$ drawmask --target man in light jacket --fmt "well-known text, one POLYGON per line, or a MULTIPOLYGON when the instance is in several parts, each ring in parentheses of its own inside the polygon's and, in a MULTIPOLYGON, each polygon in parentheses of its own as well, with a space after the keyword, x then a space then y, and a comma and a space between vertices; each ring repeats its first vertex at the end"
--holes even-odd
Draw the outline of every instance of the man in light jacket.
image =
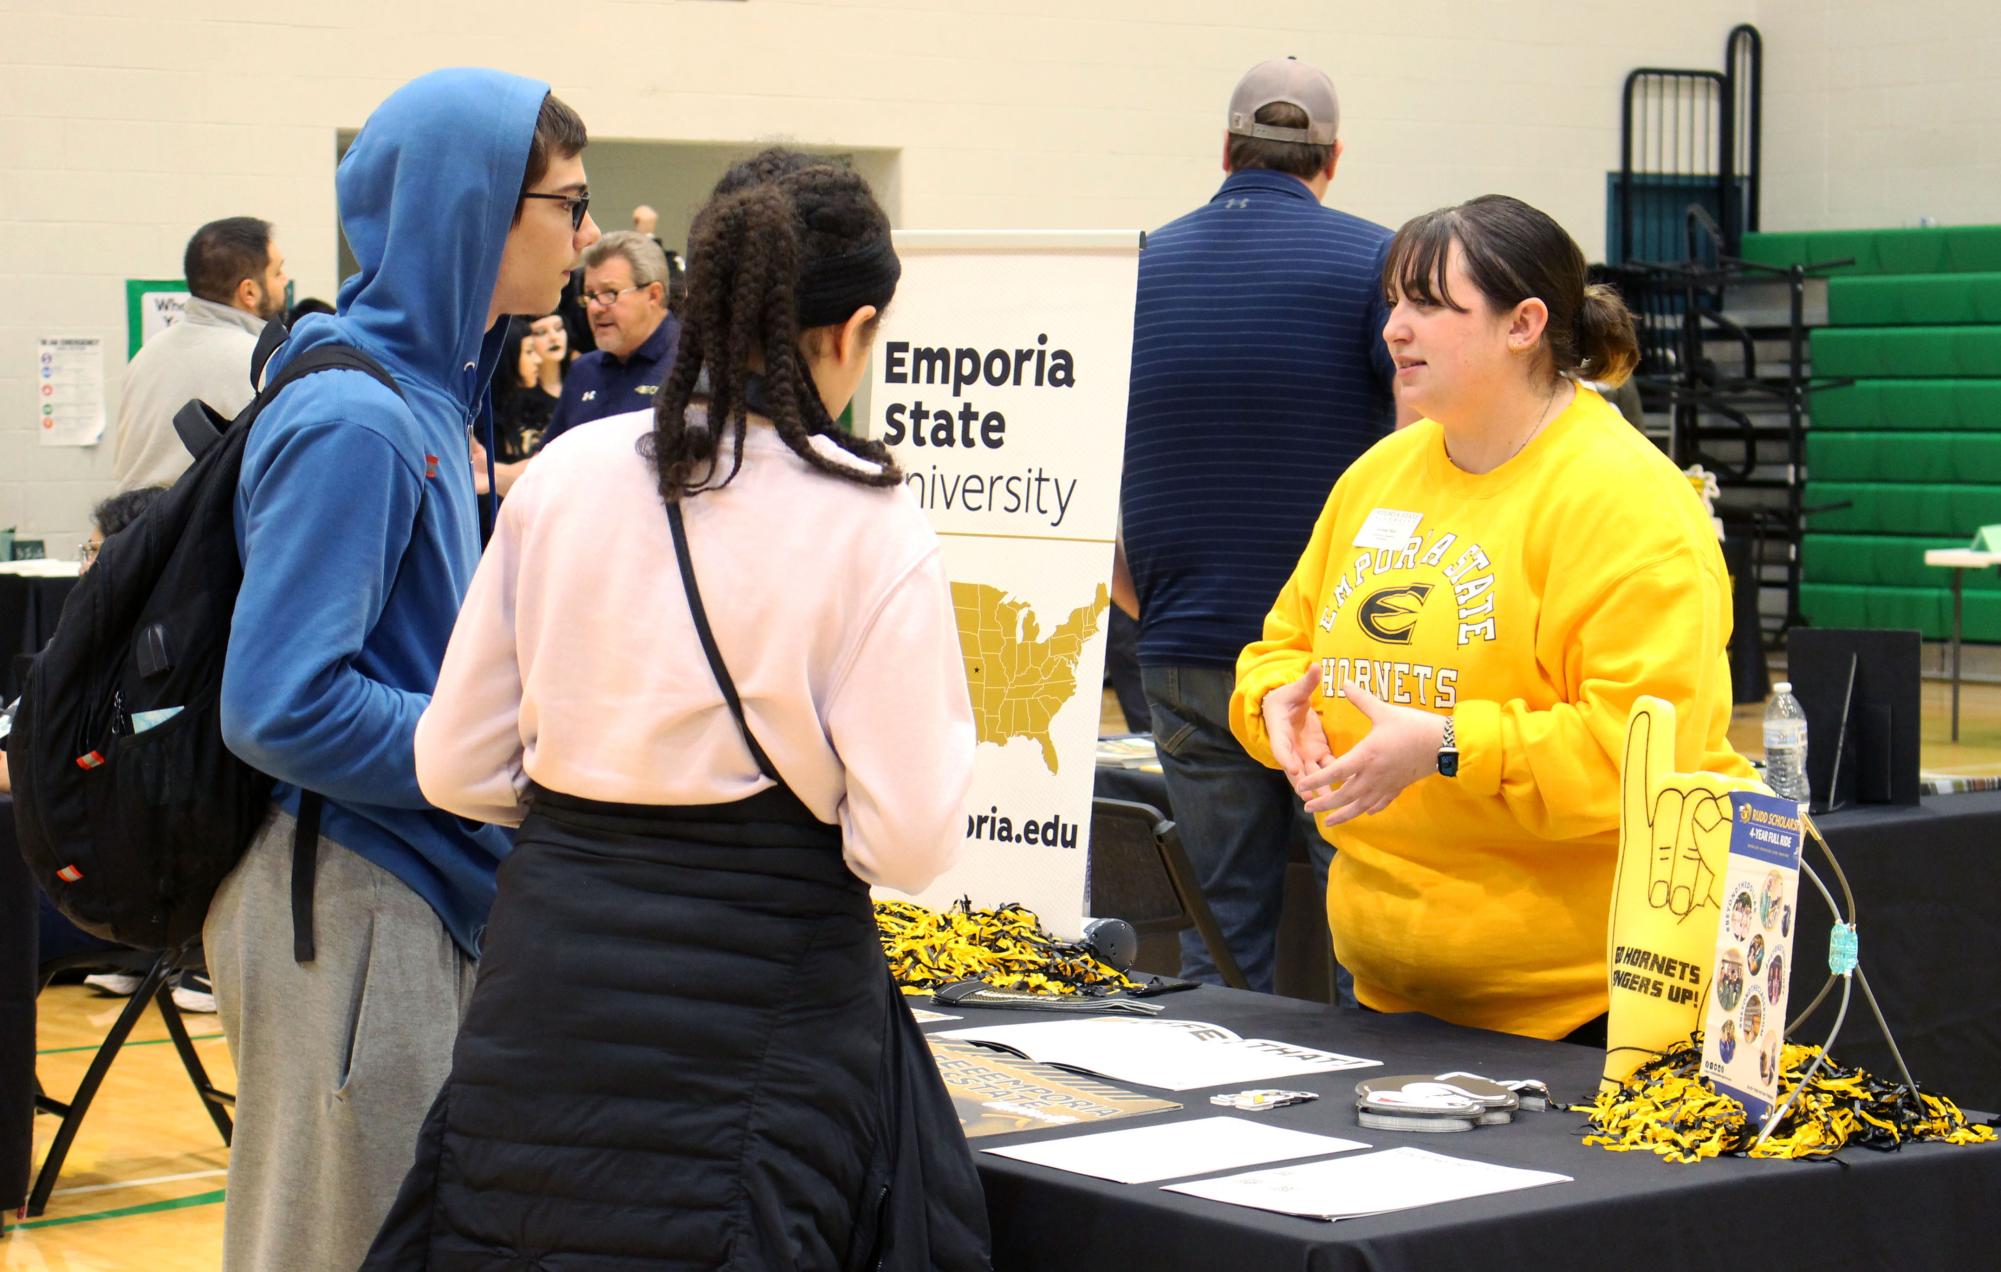
POLYGON ((203 225, 187 243, 183 269, 190 293, 183 316, 144 345, 128 364, 119 408, 114 463, 115 493, 173 483, 193 461, 172 425, 174 415, 191 399, 200 399, 228 420, 252 400, 250 363, 258 335, 270 319, 284 314, 288 282, 283 254, 273 240, 270 223, 242 215, 203 225))

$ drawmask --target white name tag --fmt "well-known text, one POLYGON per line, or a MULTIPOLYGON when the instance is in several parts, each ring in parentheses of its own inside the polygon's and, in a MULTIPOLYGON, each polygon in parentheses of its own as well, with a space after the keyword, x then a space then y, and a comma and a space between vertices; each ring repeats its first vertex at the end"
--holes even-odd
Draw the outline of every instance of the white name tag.
POLYGON ((1352 546, 1373 549, 1402 549, 1408 543, 1423 515, 1419 512, 1377 508, 1371 512, 1361 525, 1352 546))

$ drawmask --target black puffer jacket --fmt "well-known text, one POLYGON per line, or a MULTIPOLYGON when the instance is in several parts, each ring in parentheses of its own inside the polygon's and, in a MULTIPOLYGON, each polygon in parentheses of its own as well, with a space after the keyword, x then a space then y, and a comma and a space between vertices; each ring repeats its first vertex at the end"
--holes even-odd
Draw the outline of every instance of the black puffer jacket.
POLYGON ((365 1267, 593 1272, 611 1269, 986 1269, 987 1226, 978 1177, 930 1054, 885 970, 866 888, 843 865, 836 830, 816 822, 782 786, 739 804, 680 810, 621 808, 542 793, 504 866, 477 987, 448 1081, 426 1125, 416 1163, 365 1267))

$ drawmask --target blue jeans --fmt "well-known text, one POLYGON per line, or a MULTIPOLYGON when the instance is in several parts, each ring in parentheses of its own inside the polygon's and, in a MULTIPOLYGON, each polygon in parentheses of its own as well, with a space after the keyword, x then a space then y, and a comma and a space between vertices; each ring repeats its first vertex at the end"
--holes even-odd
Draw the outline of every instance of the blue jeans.
MULTIPOLYGON (((1194 665, 1144 666, 1142 677, 1172 810, 1183 844, 1227 944, 1253 990, 1273 993, 1277 937, 1283 900, 1284 880, 1293 835, 1303 833, 1318 880, 1322 914, 1333 847, 1321 836, 1283 775, 1251 758, 1231 734, 1227 720, 1235 673, 1227 669, 1194 665)), ((1198 932, 1182 932, 1182 976, 1220 985, 1222 979, 1198 932)), ((1335 1002, 1353 1003, 1350 978, 1337 969, 1335 1002)))

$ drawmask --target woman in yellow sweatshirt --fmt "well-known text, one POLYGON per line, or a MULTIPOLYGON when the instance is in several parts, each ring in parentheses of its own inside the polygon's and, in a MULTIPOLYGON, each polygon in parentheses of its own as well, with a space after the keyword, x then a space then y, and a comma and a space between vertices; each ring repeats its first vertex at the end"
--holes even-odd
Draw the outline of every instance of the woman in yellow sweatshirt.
POLYGON ((1393 311, 1385 329, 1402 399, 1425 418, 1374 446, 1335 485, 1295 572, 1239 663, 1231 727, 1252 755, 1287 772, 1337 848, 1327 903, 1337 954, 1366 1006, 1544 1038, 1589 1037, 1606 1008, 1606 937, 1619 824, 1619 756, 1630 705, 1646 694, 1678 707, 1677 767, 1748 776, 1749 766, 1728 747, 1730 596, 1711 523, 1683 475, 1581 378, 1620 383, 1637 361, 1631 317, 1612 291, 1586 285, 1582 252, 1554 220, 1513 198, 1489 196, 1413 219, 1392 243, 1384 278, 1393 311))

